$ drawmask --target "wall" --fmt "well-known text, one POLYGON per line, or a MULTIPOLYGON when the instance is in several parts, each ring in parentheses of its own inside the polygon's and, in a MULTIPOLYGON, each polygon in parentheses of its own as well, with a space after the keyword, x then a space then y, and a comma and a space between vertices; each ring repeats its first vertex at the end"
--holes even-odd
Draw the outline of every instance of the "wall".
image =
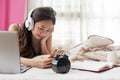
POLYGON ((25 11, 25 3, 26 5, 25 0, 0 0, 0 30, 8 30, 8 26, 9 28, 10 24, 15 23, 23 23, 25 11))

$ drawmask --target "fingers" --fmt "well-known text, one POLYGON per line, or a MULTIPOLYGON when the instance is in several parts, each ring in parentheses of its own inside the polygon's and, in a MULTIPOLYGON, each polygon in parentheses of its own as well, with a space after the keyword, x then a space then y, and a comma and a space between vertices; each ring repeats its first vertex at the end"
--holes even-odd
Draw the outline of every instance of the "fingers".
POLYGON ((54 32, 54 28, 51 28, 49 34, 52 34, 54 32))
POLYGON ((49 59, 45 60, 45 66, 46 68, 51 67, 52 62, 53 58, 47 58, 49 59))
POLYGON ((48 68, 51 67, 52 63, 53 62, 46 62, 45 66, 44 67, 44 68, 48 68))
POLYGON ((54 26, 51 30, 51 32, 54 32, 54 26))
POLYGON ((57 51, 57 49, 53 50, 55 51, 52 51, 49 57, 49 58, 53 58, 55 55, 57 51))
POLYGON ((49 58, 53 58, 54 57, 56 53, 62 55, 65 51, 61 49, 56 49, 52 51, 49 57, 49 58))
POLYGON ((51 64, 46 64, 46 66, 45 64, 43 68, 49 68, 53 65, 51 64))
POLYGON ((51 67, 52 62, 52 58, 46 58, 48 59, 44 59, 39 63, 38 67, 41 68, 47 68, 51 67))

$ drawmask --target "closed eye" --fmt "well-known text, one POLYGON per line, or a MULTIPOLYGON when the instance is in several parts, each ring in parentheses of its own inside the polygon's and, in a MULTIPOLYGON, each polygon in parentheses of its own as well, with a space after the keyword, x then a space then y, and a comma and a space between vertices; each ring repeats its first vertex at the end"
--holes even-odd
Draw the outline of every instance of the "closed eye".
POLYGON ((43 28, 39 28, 41 30, 45 30, 43 28))
POLYGON ((48 32, 51 32, 50 28, 49 30, 45 30, 48 32))
POLYGON ((40 27, 37 28, 40 30, 44 30, 44 28, 40 27))

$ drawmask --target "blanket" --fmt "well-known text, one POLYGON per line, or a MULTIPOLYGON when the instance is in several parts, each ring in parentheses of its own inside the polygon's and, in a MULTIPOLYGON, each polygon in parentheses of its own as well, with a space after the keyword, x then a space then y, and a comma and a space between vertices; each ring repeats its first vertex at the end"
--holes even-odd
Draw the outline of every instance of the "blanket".
POLYGON ((118 64, 120 64, 120 46, 113 46, 114 41, 112 39, 105 37, 97 35, 92 35, 90 36, 89 36, 87 40, 79 45, 79 46, 76 47, 71 50, 68 50, 68 55, 69 53, 70 59, 71 61, 80 60, 90 60, 105 61, 109 61, 114 62, 118 64))

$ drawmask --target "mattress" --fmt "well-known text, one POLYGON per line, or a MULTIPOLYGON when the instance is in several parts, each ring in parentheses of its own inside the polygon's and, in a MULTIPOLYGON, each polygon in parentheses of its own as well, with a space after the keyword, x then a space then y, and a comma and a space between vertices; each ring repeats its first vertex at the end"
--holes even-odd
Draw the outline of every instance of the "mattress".
POLYGON ((109 70, 99 73, 91 72, 87 71, 83 71, 70 69, 70 71, 68 73, 64 74, 55 73, 51 68, 47 69, 32 68, 26 72, 25 73, 17 74, 0 74, 0 80, 120 80, 120 75, 119 77, 120 71, 120 67, 115 67, 117 68, 113 68, 109 70))

